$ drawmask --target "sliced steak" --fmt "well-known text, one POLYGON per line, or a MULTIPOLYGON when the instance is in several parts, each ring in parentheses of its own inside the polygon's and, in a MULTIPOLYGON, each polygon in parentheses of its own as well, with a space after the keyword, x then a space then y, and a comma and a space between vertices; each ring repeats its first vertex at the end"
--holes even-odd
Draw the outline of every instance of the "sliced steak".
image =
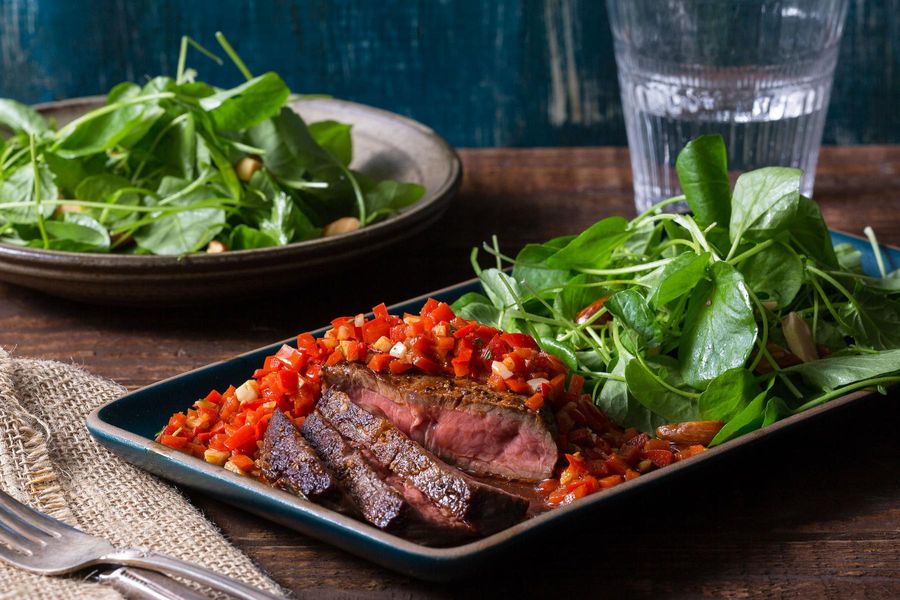
POLYGON ((474 480, 439 459, 408 437, 386 419, 368 412, 353 402, 347 394, 332 387, 327 390, 317 404, 316 411, 326 418, 341 435, 368 455, 391 474, 393 486, 402 485, 401 494, 431 521, 456 521, 471 527, 480 534, 488 534, 505 528, 522 520, 528 508, 528 500, 474 480), (433 505, 446 518, 440 519, 421 502, 423 498, 433 505))
POLYGON ((316 411, 305 418, 301 433, 316 450, 329 470, 335 475, 352 503, 367 521, 382 529, 394 527, 404 520, 404 516, 409 512, 409 505, 401 494, 383 479, 382 474, 371 465, 361 453, 350 445, 333 426, 316 411))
POLYGON ((326 383, 347 393, 354 402, 368 411, 384 417, 404 433, 443 459, 473 473, 527 481, 538 481, 550 477, 558 456, 551 419, 547 411, 535 412, 525 407, 523 395, 496 392, 477 381, 416 374, 389 375, 375 373, 365 366, 353 364, 340 364, 325 368, 324 375, 326 383))
POLYGON ((261 451, 260 461, 263 474, 269 482, 285 490, 313 499, 333 495, 336 490, 335 482, 318 457, 315 450, 302 436, 292 421, 278 409, 269 422, 261 451))

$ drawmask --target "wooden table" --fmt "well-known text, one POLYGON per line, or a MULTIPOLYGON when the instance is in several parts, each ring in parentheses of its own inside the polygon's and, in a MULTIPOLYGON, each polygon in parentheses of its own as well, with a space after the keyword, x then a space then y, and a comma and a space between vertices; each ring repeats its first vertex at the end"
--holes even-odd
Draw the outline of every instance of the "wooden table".
MULTIPOLYGON (((309 538, 231 508, 199 493, 190 495, 231 538, 278 581, 301 596, 352 598, 366 592, 377 597, 470 596, 537 593, 574 597, 691 596, 900 597, 900 405, 897 391, 819 420, 789 435, 632 499, 615 511, 551 534, 493 566, 478 577, 451 584, 424 583, 397 575, 309 538)), ((0 284, 0 345, 18 354, 69 361, 134 388, 324 324, 332 315, 353 313, 383 301, 391 303, 471 277, 468 258, 471 247, 499 232, 503 249, 512 252, 526 243, 577 231, 607 214, 633 214, 627 152, 619 148, 462 150, 466 173, 464 187, 446 216, 426 234, 373 262, 364 264, 285 297, 264 295, 238 304, 212 297, 206 306, 181 311, 91 307, 0 284)), ((820 161, 815 194, 831 227, 857 233, 871 223, 883 242, 900 244, 900 146, 824 148, 820 161)))

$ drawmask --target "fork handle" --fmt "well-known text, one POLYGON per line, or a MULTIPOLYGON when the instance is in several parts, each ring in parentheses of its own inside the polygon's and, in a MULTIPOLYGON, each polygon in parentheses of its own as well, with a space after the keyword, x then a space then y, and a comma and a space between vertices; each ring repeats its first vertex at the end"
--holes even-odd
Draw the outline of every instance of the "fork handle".
POLYGON ((119 567, 112 571, 103 573, 98 576, 98 581, 116 589, 128 600, 207 600, 207 596, 201 594, 165 575, 143 569, 131 567, 119 567))
POLYGON ((220 575, 203 567, 165 555, 136 549, 128 549, 107 554, 96 561, 98 563, 133 566, 165 574, 171 576, 180 576, 194 581, 242 600, 271 600, 278 597, 250 586, 234 579, 220 575))

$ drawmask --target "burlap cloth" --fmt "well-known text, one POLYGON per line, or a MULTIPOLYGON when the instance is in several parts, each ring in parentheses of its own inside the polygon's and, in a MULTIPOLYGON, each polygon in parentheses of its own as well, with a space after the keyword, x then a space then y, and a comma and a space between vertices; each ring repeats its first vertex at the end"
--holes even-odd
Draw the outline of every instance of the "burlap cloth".
MULTIPOLYGON (((85 427, 85 418, 93 408, 122 394, 125 389, 110 381, 98 378, 75 366, 54 362, 12 357, 0 347, 0 487, 19 500, 84 531, 104 537, 118 547, 143 547, 207 566, 217 572, 276 593, 281 590, 223 537, 222 533, 173 487, 117 458, 94 441, 85 427)), ((108 587, 85 579, 83 574, 69 577, 40 577, 0 563, 0 599, 38 598, 52 600, 93 598, 119 599, 119 593, 108 587)))

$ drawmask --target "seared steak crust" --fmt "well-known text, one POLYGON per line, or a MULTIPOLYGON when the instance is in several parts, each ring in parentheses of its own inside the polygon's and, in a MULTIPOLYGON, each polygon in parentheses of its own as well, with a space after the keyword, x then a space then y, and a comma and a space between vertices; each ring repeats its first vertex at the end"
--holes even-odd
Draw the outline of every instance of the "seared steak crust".
POLYGON ((383 480, 381 474, 369 464, 363 455, 344 440, 341 435, 317 410, 305 419, 302 429, 303 436, 315 447, 318 454, 336 477, 354 505, 362 514, 365 519, 376 526, 383 529, 395 526, 402 521, 409 510, 409 506, 402 496, 383 480))
POLYGON ((269 482, 285 490, 314 499, 332 494, 335 490, 335 482, 317 456, 316 452, 302 436, 297 428, 286 415, 276 409, 271 418, 264 439, 260 457, 261 470, 269 482))
POLYGON ((535 412, 525 406, 523 396, 507 392, 497 392, 476 381, 418 374, 377 374, 364 366, 353 364, 339 364, 324 368, 324 378, 327 385, 345 391, 355 403, 368 411, 385 417, 405 434, 442 458, 473 473, 529 481, 538 481, 550 477, 558 456, 551 417, 547 411, 535 412))
MULTIPOLYGON (((471 479, 443 462, 405 435, 384 418, 374 415, 359 407, 343 392, 330 388, 324 393, 315 410, 326 418, 341 435, 362 450, 382 467, 403 481, 406 487, 412 487, 449 518, 463 523, 482 534, 488 534, 507 527, 523 519, 528 507, 528 500, 471 479)), ((434 521, 434 515, 425 515, 430 520, 434 521)))

